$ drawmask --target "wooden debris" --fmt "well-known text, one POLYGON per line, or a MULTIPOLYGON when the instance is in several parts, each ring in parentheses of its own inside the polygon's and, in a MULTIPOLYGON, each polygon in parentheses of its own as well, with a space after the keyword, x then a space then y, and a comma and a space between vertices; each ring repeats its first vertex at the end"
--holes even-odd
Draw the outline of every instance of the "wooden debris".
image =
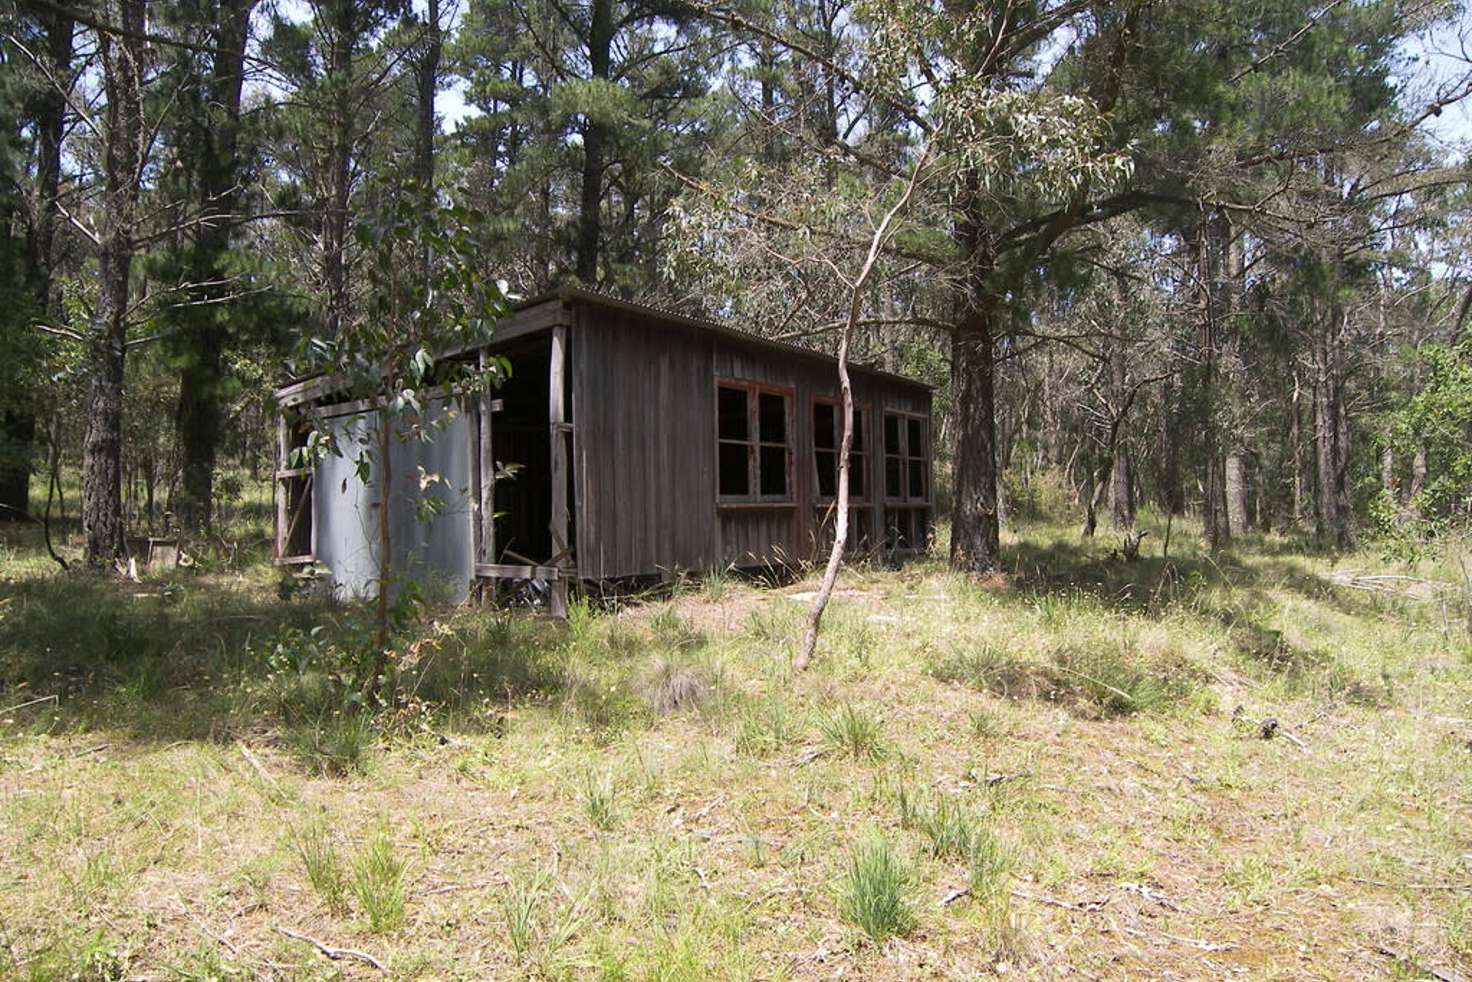
POLYGON ((1082 913, 1095 913, 1103 910, 1109 903, 1111 898, 1106 897, 1101 899, 1088 901, 1078 904, 1045 896, 1031 894, 1013 887, 1011 892, 1014 896, 1037 903, 1045 905, 1082 913))
POLYGON ((59 702, 58 696, 54 694, 40 697, 12 706, 0 711, 0 715, 5 715, 49 701, 55 702, 59 702))
POLYGON ((359 960, 369 965, 381 973, 387 974, 387 969, 379 960, 364 952, 352 949, 331 946, 309 936, 277 925, 275 931, 289 938, 310 944, 329 959, 335 961, 347 958, 359 960))
POLYGON ((1237 705, 1233 711, 1231 719, 1235 723, 1246 723, 1256 727, 1261 738, 1267 740, 1279 735, 1283 737, 1305 753, 1309 752, 1307 745, 1303 740, 1282 726, 1279 720, 1274 717, 1267 717, 1263 719, 1257 719, 1246 714, 1245 709, 1242 705, 1237 705))
POLYGON ((1133 893, 1145 899, 1169 910, 1184 913, 1191 913, 1183 907, 1172 900, 1164 894, 1144 884, 1132 882, 1122 882, 1119 887, 1124 891, 1133 893))

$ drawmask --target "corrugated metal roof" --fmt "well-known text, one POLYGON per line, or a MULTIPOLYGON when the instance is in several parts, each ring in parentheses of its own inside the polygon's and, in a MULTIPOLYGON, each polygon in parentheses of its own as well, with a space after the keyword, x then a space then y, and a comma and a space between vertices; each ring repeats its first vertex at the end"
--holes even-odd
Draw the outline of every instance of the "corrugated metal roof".
MULTIPOLYGON (((625 300, 584 288, 564 287, 517 304, 515 309, 522 310, 544 303, 556 301, 585 303, 647 316, 696 330, 706 331, 743 343, 773 351, 820 361, 837 367, 836 357, 810 348, 761 336, 732 325, 687 315, 655 305, 625 300)), ((933 391, 935 386, 914 379, 851 361, 849 370, 933 391)))
MULTIPOLYGON (((692 317, 663 307, 626 300, 583 288, 569 286, 560 288, 514 304, 511 309, 517 313, 550 303, 582 303, 644 316, 684 328, 709 332, 737 342, 781 354, 814 360, 837 367, 837 357, 798 345, 765 337, 734 326, 706 319, 692 317)), ((914 379, 851 361, 850 370, 857 374, 862 374, 932 391, 934 386, 914 379)), ((318 389, 331 389, 331 381, 325 378, 326 372, 297 379, 275 391, 277 400, 300 389, 310 389, 316 397, 318 389)), ((496 344, 494 333, 488 345, 496 344)))

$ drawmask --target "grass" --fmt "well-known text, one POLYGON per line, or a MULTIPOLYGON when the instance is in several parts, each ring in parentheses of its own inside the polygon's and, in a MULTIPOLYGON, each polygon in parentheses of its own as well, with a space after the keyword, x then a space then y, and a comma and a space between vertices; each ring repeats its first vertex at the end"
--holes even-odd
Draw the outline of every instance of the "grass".
POLYGON ((616 794, 611 775, 606 773, 599 775, 590 770, 584 776, 582 791, 583 809, 594 828, 603 831, 612 830, 617 824, 617 815, 616 794))
POLYGON ((354 855, 347 886, 369 931, 378 934, 397 931, 405 922, 407 899, 405 877, 407 864, 398 854, 387 826, 380 825, 373 830, 354 855))
POLYGON ((888 754, 888 747, 884 739, 883 724, 875 713, 869 708, 851 703, 843 703, 820 719, 819 726, 825 745, 829 750, 856 760, 880 761, 888 754))
POLYGON ((872 835, 852 850, 841 888, 841 908, 844 918, 874 941, 883 941, 890 937, 908 934, 918 924, 912 900, 917 875, 910 862, 885 839, 877 835, 872 835))
POLYGON ((347 884, 342 862, 330 832, 319 819, 292 833, 291 845, 314 892, 331 913, 341 915, 347 913, 347 884))
POLYGON ((1005 575, 977 584, 930 561, 846 570, 813 669, 795 676, 790 663, 804 608, 786 593, 722 571, 673 596, 609 612, 581 602, 567 625, 491 611, 434 609, 397 646, 401 699, 388 711, 362 712, 341 677, 361 651, 363 612, 303 590, 281 600, 274 569, 249 553, 125 585, 55 572, 29 529, 0 533, 0 908, 0 979, 329 977, 369 970, 281 937, 278 926, 373 955, 397 978, 679 979, 837 976, 893 981, 924 973, 1024 979, 1194 977, 1362 979, 1472 973, 1470 770, 1472 642, 1461 606, 1343 587, 1346 570, 1462 582, 1458 554, 1426 555, 1414 567, 1367 550, 1350 558, 1304 553, 1295 539, 1251 536, 1211 559, 1196 550, 1191 523, 1175 520, 1169 560, 1158 555, 1164 527, 1147 512, 1146 558, 1130 564, 1107 559, 1112 540, 1080 541, 1071 522, 1008 529, 1005 575), (1232 718, 1278 719, 1278 736, 1232 718))

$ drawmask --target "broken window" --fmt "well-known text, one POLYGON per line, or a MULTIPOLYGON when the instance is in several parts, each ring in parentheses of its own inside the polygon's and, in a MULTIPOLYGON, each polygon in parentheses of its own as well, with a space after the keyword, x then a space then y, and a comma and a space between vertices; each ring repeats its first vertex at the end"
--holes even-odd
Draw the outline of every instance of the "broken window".
POLYGON ((901 413, 886 413, 884 417, 885 496, 888 501, 898 502, 929 503, 929 470, 928 421, 925 417, 901 413))
POLYGON ((280 421, 276 477, 276 561, 284 563, 310 562, 313 558, 312 534, 314 473, 310 466, 294 466, 308 463, 300 458, 312 427, 310 423, 292 411, 286 411, 280 421))
POLYGON ((885 550, 891 553, 917 551, 928 548, 931 522, 930 497, 929 419, 925 416, 892 411, 884 415, 885 507, 885 550))
POLYGON ((791 499, 791 396, 788 392, 742 382, 721 382, 717 388, 718 497, 723 500, 787 501, 791 499))
MULTIPOLYGON (((819 499, 831 499, 837 496, 839 453, 841 449, 842 419, 841 405, 825 400, 816 400, 813 405, 814 454, 817 495, 819 499)), ((854 430, 850 450, 850 500, 862 501, 866 499, 869 462, 866 438, 867 413, 862 407, 854 406, 854 430)))

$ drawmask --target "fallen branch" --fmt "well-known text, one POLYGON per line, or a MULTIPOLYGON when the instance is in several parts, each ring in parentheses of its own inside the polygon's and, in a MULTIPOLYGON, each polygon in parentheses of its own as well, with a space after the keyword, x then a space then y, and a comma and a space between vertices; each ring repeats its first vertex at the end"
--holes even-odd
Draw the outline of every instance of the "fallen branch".
POLYGON ((1149 932, 1133 927, 1115 925, 1121 931, 1139 937, 1156 937, 1192 947, 1202 951, 1217 952, 1232 950, 1238 946, 1231 943, 1218 943, 1162 932, 1149 932))
POLYGON ((1109 904, 1111 898, 1107 897, 1099 900, 1087 901, 1082 904, 1077 904, 1044 896, 1030 894, 1014 887, 1011 892, 1014 896, 1037 903, 1071 911, 1087 913, 1095 913, 1100 911, 1109 904))
POLYGON ((48 701, 55 701, 59 702, 57 695, 53 694, 46 696, 35 698, 0 711, 0 715, 5 715, 48 701))
POLYGON ((261 779, 273 788, 279 787, 274 777, 267 771, 259 760, 245 744, 242 742, 237 744, 242 755, 261 779))
POLYGON ((1396 883, 1374 879, 1347 875, 1346 879, 1353 882, 1395 890, 1452 891, 1460 892, 1465 891, 1472 891, 1472 882, 1468 882, 1396 883))
POLYGON ((369 965, 381 973, 387 974, 387 970, 383 964, 371 955, 364 952, 352 949, 331 946, 307 935, 277 925, 275 931, 289 938, 310 944, 330 960, 336 961, 345 958, 357 959, 369 965))
POLYGON ((1232 722, 1245 722, 1257 727, 1259 736, 1266 741, 1277 735, 1281 735, 1305 753, 1310 753, 1306 743, 1287 729, 1283 728, 1277 718, 1269 717, 1259 720, 1246 714, 1243 707, 1239 705, 1234 710, 1232 716, 1232 722))

